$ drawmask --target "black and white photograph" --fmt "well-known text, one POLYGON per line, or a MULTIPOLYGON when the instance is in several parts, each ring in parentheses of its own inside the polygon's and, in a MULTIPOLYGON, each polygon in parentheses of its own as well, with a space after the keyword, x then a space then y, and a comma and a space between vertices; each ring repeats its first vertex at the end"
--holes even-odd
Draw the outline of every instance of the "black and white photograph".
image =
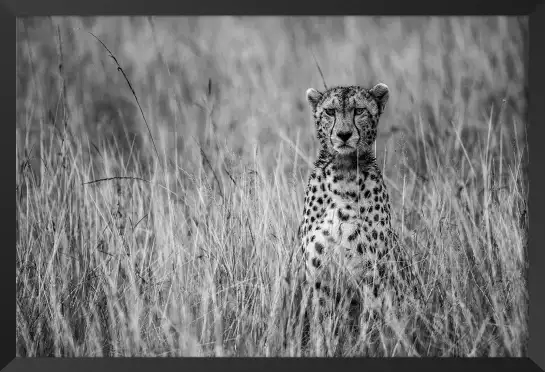
POLYGON ((528 247, 528 16, 196 16, 85 16, 21 17, 16 22, 16 357, 527 357, 529 336, 528 247))

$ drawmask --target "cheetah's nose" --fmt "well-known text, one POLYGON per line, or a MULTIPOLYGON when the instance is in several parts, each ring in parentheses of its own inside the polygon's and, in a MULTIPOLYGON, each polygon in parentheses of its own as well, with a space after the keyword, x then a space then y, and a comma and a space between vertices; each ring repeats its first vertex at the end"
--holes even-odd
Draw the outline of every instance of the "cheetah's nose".
POLYGON ((345 142, 352 136, 352 132, 350 131, 346 131, 348 132, 338 132, 337 135, 338 138, 345 142))

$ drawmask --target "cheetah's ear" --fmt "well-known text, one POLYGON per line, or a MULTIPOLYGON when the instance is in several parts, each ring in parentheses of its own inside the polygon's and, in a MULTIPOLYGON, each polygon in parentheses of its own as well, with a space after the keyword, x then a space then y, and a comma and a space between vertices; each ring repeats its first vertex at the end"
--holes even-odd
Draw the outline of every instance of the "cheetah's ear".
POLYGON ((312 88, 311 88, 306 91, 306 96, 307 100, 313 111, 315 111, 317 106, 319 102, 322 97, 322 93, 321 93, 316 90, 312 88))
POLYGON ((382 112, 388 100, 389 96, 389 89, 387 85, 383 83, 379 83, 373 87, 370 91, 370 92, 376 100, 380 108, 381 113, 382 112))

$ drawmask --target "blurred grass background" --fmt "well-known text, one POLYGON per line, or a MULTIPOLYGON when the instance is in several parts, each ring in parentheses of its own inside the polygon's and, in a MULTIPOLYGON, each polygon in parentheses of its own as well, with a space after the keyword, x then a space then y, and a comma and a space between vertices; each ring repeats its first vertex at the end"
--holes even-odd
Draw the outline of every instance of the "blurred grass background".
MULTIPOLYGON (((304 94, 307 88, 324 89, 317 63, 328 86, 351 84, 371 86, 381 81, 390 87, 390 99, 380 123, 376 149, 394 204, 394 225, 416 256, 427 302, 409 304, 430 323, 429 331, 409 330, 422 336, 424 347, 417 351, 384 346, 376 355, 525 355, 526 319, 525 249, 527 228, 525 162, 527 18, 521 17, 64 17, 19 19, 17 23, 17 121, 16 125, 17 317, 16 351, 18 356, 175 355, 302 355, 294 331, 281 327, 290 317, 281 283, 289 268, 291 253, 298 249, 296 234, 306 177, 318 147, 304 94)), ((398 343, 405 345, 406 326, 398 326, 398 343)), ((356 355, 366 341, 363 337, 346 355, 356 355)))

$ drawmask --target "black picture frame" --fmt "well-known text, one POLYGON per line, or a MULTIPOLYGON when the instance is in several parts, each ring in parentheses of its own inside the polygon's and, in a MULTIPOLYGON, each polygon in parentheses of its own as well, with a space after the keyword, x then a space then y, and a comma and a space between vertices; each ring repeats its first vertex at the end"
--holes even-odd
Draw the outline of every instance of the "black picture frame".
MULTIPOLYGON (((545 370, 545 338, 544 299, 545 268, 539 267, 544 263, 545 229, 545 188, 542 161, 545 147, 540 142, 544 139, 545 97, 545 86, 543 70, 545 63, 545 4, 541 1, 520 0, 516 1, 485 1, 481 0, 448 2, 428 1, 398 1, 367 2, 348 0, 326 3, 276 1, 272 2, 204 0, 193 2, 183 2, 163 0, 147 1, 111 0, 3 0, 0 7, 3 48, 6 52, 15 38, 15 18, 33 15, 180 15, 409 15, 529 15, 528 118, 529 160, 528 164, 529 190, 529 263, 528 278, 530 298, 528 358, 487 358, 457 359, 449 358, 387 359, 276 359, 194 358, 172 359, 131 358, 77 359, 15 358, 12 335, 8 330, 14 315, 13 308, 9 305, 15 298, 13 294, 14 252, 6 243, 1 250, 1 286, 5 299, 0 307, 5 315, 1 317, 4 326, 0 333, 3 343, 0 365, 5 371, 44 371, 131 370, 218 370, 311 369, 315 371, 346 367, 369 370, 392 370, 405 369, 423 371, 477 370, 506 371, 545 370)), ((14 111, 13 70, 13 59, 1 58, 1 103, 2 117, 5 127, 14 111)), ((6 164, 12 148, 7 144, 7 136, 2 136, 1 151, 7 153, 0 158, 6 164)), ((1 208, 3 217, 7 219, 8 201, 1 208)), ((8 223, 2 223, 2 229, 7 233, 8 223)), ((2 189, 7 188, 6 183, 1 182, 2 189)))

